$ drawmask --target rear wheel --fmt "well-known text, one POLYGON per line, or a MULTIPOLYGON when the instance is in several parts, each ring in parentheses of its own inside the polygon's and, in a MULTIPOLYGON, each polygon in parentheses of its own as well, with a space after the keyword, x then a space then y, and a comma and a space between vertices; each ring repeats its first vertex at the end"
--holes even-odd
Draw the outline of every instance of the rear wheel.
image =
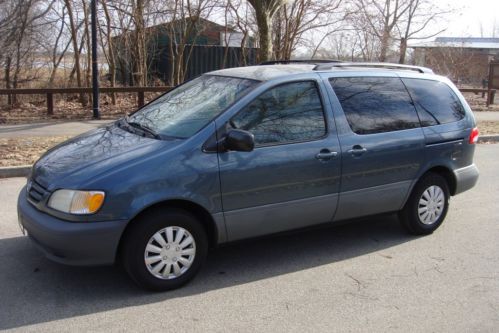
POLYGON ((450 195, 448 185, 445 178, 435 173, 426 173, 418 182, 415 186, 405 206, 399 215, 401 221, 404 226, 410 233, 419 235, 430 234, 438 228, 445 218, 448 208, 450 195))
POLYGON ((160 291, 175 289, 183 285, 193 278, 199 270, 205 260, 208 248, 208 242, 205 230, 196 218, 183 210, 172 209, 165 211, 153 211, 139 218, 127 233, 123 246, 123 264, 130 277, 140 286, 146 289, 160 291))

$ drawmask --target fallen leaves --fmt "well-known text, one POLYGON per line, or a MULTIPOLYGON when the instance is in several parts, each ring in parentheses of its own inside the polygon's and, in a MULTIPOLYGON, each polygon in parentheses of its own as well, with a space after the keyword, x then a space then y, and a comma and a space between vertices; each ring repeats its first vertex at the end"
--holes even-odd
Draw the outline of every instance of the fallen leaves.
MULTIPOLYGON (((88 120, 92 119, 92 108, 91 104, 84 106, 73 96, 67 96, 63 94, 54 95, 54 115, 47 115, 47 108, 44 96, 32 95, 27 95, 19 98, 21 101, 13 108, 5 104, 0 105, 0 124, 22 124, 54 119, 61 120, 88 120)), ((112 104, 111 97, 107 94, 101 94, 100 100, 100 111, 102 119, 115 119, 125 115, 137 109, 137 96, 133 93, 117 93, 116 105, 112 104)), ((148 102, 156 97, 161 93, 145 93, 145 98, 148 102)))
POLYGON ((499 134, 499 122, 497 121, 478 121, 477 125, 480 133, 480 135, 495 135, 499 134))
POLYGON ((53 137, 36 137, 14 138, 0 138, 0 166, 9 166, 30 165, 37 161, 42 154, 50 148, 68 139, 70 136, 57 136, 53 137))

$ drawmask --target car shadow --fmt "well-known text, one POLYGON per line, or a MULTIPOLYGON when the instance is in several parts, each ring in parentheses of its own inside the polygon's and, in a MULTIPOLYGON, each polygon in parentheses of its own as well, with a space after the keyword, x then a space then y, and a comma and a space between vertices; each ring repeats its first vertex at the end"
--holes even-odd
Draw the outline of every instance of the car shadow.
POLYGON ((196 295, 219 289, 226 288, 338 262, 382 250, 416 239, 406 234, 399 224, 395 216, 384 216, 354 221, 346 225, 323 227, 236 243, 211 250, 206 264, 195 279, 181 289, 162 293, 145 292, 136 287, 119 267, 72 267, 55 264, 44 258, 33 246, 27 237, 0 239, 0 329, 13 328, 128 307, 160 302, 165 300, 196 295))

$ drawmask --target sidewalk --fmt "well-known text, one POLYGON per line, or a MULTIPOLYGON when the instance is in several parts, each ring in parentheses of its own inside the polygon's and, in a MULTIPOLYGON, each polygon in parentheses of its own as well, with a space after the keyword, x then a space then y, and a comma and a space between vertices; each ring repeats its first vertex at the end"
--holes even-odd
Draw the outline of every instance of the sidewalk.
MULTIPOLYGON (((84 121, 58 122, 48 122, 14 125, 0 125, 0 138, 11 138, 34 137, 68 136, 74 136, 111 122, 111 120, 88 120, 84 121)), ((485 112, 475 112, 476 121, 499 121, 499 112, 493 111, 489 112, 483 111, 485 112)))
POLYGON ((70 136, 75 136, 98 127, 113 122, 110 120, 88 120, 84 121, 58 122, 47 122, 26 124, 14 125, 0 125, 0 138, 11 138, 34 137, 70 136))
POLYGON ((497 111, 480 111, 478 112, 474 112, 475 117, 477 121, 499 121, 499 112, 497 111))

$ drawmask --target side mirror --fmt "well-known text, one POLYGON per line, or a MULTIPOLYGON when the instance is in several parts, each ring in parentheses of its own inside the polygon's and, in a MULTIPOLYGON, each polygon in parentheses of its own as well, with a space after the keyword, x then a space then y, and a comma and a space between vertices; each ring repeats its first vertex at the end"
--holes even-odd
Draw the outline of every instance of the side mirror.
POLYGON ((253 150, 255 144, 254 139, 254 135, 247 131, 239 129, 231 129, 227 134, 224 141, 224 148, 228 150, 248 152, 253 150))

